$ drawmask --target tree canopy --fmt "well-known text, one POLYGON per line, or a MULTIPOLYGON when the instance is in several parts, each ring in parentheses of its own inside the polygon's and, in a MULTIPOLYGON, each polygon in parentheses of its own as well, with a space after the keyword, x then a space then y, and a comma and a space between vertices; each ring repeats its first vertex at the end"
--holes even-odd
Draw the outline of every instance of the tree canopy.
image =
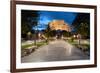
POLYGON ((88 37, 89 39, 90 35, 90 14, 88 13, 80 13, 78 14, 77 15, 77 16, 72 25, 74 27, 75 33, 80 34, 84 37, 88 37))
POLYGON ((27 33, 32 31, 32 27, 37 25, 38 21, 38 17, 39 17, 38 11, 28 10, 21 10, 21 29, 22 37, 26 37, 26 35, 27 33))

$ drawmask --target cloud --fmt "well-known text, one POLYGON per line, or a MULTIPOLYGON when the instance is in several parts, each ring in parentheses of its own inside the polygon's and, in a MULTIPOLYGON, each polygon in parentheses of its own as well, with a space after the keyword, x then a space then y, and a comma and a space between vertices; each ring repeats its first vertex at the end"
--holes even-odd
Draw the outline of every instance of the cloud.
MULTIPOLYGON (((76 18, 77 14, 78 13, 72 12, 63 12, 49 11, 40 11, 37 13, 39 13, 38 26, 36 26, 36 28, 41 29, 46 29, 46 25, 48 25, 48 23, 54 20, 63 20, 67 23, 71 25, 75 18, 76 18)), ((35 27, 32 28, 35 29, 35 27)))

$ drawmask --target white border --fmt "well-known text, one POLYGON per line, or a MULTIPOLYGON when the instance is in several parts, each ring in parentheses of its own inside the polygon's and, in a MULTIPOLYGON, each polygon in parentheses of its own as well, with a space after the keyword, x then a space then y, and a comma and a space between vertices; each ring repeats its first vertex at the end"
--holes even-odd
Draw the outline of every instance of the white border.
POLYGON ((77 8, 65 7, 59 7, 45 6, 30 5, 16 5, 16 68, 18 69, 22 68, 20 69, 25 68, 32 68, 47 67, 62 66, 68 66, 79 65, 94 64, 94 51, 93 53, 94 49, 94 9, 77 8), (68 12, 79 12, 86 13, 90 13, 90 38, 91 36, 90 41, 91 48, 90 46, 91 49, 90 50, 90 60, 82 60, 78 61, 80 60, 74 61, 68 61, 54 62, 47 62, 33 63, 21 63, 21 49, 20 51, 21 47, 20 48, 21 44, 21 41, 18 40, 21 40, 21 9, 30 10, 44 10, 48 11, 46 10, 53 11, 61 11, 65 12, 63 11, 68 12))

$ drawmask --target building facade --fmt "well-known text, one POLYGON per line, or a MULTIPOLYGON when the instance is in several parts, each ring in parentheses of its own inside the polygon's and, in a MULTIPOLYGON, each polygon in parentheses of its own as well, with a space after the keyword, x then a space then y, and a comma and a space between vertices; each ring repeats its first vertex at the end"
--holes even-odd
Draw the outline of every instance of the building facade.
POLYGON ((71 32, 71 30, 70 26, 66 23, 65 24, 64 20, 52 20, 54 21, 50 22, 49 26, 51 30, 63 30, 69 32, 71 32))

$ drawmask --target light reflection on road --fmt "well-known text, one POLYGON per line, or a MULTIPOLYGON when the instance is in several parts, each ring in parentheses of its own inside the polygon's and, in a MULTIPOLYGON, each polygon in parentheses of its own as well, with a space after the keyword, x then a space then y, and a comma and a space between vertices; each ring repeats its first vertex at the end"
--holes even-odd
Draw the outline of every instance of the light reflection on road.
POLYGON ((82 51, 78 49, 74 46, 70 44, 69 43, 62 40, 55 40, 57 41, 53 41, 48 44, 50 45, 43 46, 39 48, 34 52, 32 53, 28 56, 23 57, 21 60, 21 62, 24 62, 22 63, 27 62, 41 62, 56 61, 60 61, 75 60, 82 60, 89 59, 89 56, 85 55, 83 51, 82 53, 82 51))

